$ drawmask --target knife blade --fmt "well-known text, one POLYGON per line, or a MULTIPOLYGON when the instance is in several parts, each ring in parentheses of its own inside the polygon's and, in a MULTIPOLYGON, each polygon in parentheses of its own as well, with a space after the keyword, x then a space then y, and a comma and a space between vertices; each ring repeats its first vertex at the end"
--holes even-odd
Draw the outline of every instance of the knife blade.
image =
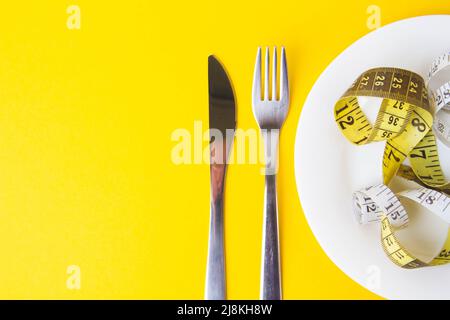
POLYGON ((232 86, 226 71, 217 59, 211 55, 208 59, 209 103, 210 164, 211 203, 210 216, 210 223, 207 264, 205 291, 205 299, 210 300, 226 300, 225 269, 224 245, 223 200, 225 177, 228 157, 234 136, 234 130, 236 126, 235 107, 235 99, 232 86))

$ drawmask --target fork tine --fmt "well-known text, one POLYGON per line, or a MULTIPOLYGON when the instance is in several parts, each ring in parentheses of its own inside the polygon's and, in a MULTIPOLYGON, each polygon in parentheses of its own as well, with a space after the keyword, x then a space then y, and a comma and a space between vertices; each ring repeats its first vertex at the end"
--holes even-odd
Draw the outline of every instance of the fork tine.
POLYGON ((269 47, 266 47, 265 60, 265 68, 264 87, 264 100, 267 101, 269 100, 269 67, 270 69, 269 60, 269 47))
POLYGON ((256 59, 254 72, 253 87, 253 101, 257 101, 261 100, 261 49, 262 48, 258 47, 256 59))
POLYGON ((286 103, 289 99, 289 87, 288 80, 287 67, 285 49, 283 46, 281 49, 280 75, 280 100, 286 101, 286 103))
POLYGON ((274 47, 273 57, 272 72, 272 101, 276 101, 277 99, 277 49, 278 48, 274 47))

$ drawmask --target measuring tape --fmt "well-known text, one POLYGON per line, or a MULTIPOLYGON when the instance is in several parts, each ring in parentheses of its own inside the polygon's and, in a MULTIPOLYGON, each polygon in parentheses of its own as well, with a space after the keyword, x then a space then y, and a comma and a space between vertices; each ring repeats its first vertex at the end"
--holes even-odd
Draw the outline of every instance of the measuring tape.
POLYGON ((359 223, 364 224, 381 221, 381 238, 382 246, 389 259, 397 265, 404 268, 411 269, 429 266, 433 266, 445 264, 450 262, 450 230, 439 254, 430 261, 426 262, 420 260, 413 255, 402 246, 395 235, 395 231, 405 226, 408 221, 408 215, 399 198, 407 198, 421 205, 450 225, 450 197, 441 192, 427 188, 423 188, 405 191, 396 195, 386 186, 382 184, 380 185, 371 187, 355 192, 353 196, 354 210, 357 219, 359 223))
POLYGON ((440 83, 438 81, 439 77, 438 76, 446 71, 450 71, 450 52, 438 57, 433 63, 428 75, 428 82, 433 99, 435 103, 435 121, 434 128, 440 140, 448 146, 450 146, 450 82, 440 83), (436 81, 432 80, 436 79, 436 81))
POLYGON ((433 122, 433 117, 427 92, 427 88, 422 77, 414 72, 395 68, 376 68, 364 72, 352 85, 337 102, 335 106, 335 120, 341 131, 348 140, 357 145, 386 140, 386 144, 382 161, 383 182, 387 185, 396 174, 404 160, 408 157, 415 175, 423 184, 435 188, 446 187, 446 180, 440 165, 435 137, 431 129, 433 122), (375 123, 372 126, 359 105, 358 98, 362 96, 383 98, 375 123))
MULTIPOLYGON (((379 141, 386 141, 382 162, 383 184, 355 192, 353 197, 354 209, 359 223, 381 222, 382 247, 390 259, 398 266, 409 269, 444 264, 450 262, 450 232, 439 255, 427 262, 419 260, 403 247, 395 236, 395 230, 402 228, 408 223, 408 215, 399 198, 408 198, 418 203, 440 217, 446 222, 450 224, 450 198, 442 192, 450 192, 450 185, 446 180, 440 165, 436 138, 432 130, 434 114, 438 120, 434 123, 437 130, 441 129, 439 139, 446 137, 450 146, 450 82, 441 86, 432 94, 436 105, 440 96, 443 102, 433 112, 428 97, 428 88, 421 76, 411 71, 395 68, 375 68, 362 73, 334 106, 334 114, 337 125, 346 138, 354 144, 361 145, 379 141), (370 123, 359 104, 358 97, 365 97, 383 98, 374 125, 370 123), (420 189, 406 191, 395 195, 387 186, 396 174, 425 186, 420 189), (402 164, 407 157, 410 162, 411 168, 402 164), (439 120, 445 123, 444 130, 439 120)), ((429 81, 450 65, 450 54, 435 61, 429 75, 429 81)))

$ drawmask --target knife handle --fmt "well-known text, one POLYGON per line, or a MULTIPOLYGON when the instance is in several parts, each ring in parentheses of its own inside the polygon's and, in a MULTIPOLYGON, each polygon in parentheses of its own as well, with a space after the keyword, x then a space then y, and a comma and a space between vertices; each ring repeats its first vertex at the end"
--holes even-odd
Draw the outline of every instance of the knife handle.
POLYGON ((226 300, 225 277, 224 250, 224 230, 223 226, 224 222, 223 215, 223 198, 222 195, 211 201, 210 226, 207 265, 205 292, 205 300, 226 300))

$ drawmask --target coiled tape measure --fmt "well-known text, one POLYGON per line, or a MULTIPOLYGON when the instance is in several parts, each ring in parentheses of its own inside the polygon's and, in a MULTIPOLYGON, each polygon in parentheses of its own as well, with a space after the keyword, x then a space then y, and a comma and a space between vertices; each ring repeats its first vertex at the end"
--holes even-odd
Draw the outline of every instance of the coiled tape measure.
MULTIPOLYGON (((346 138, 354 144, 361 145, 379 141, 386 141, 382 162, 383 184, 371 187, 355 192, 353 196, 354 210, 358 222, 362 224, 380 221, 382 247, 391 261, 400 267, 411 269, 444 264, 450 262, 450 230, 439 254, 429 261, 422 261, 414 256, 400 244, 395 235, 395 231, 406 226, 408 222, 408 214, 399 199, 404 198, 409 199, 419 204, 450 224, 450 198, 447 194, 450 190, 450 186, 445 177, 440 165, 436 139, 432 129, 433 123, 440 139, 450 146, 450 83, 444 84, 432 92, 432 104, 428 97, 428 87, 422 77, 414 72, 397 68, 374 68, 363 73, 342 96, 335 105, 334 114, 336 123, 346 138), (381 105, 374 124, 371 124, 359 105, 358 97, 382 97, 381 105), (424 187, 394 194, 387 186, 395 175, 417 182, 424 187), (407 157, 410 161, 411 167, 402 164, 407 157)), ((450 54, 439 57, 433 64, 429 76, 429 81, 450 65, 450 54)))

